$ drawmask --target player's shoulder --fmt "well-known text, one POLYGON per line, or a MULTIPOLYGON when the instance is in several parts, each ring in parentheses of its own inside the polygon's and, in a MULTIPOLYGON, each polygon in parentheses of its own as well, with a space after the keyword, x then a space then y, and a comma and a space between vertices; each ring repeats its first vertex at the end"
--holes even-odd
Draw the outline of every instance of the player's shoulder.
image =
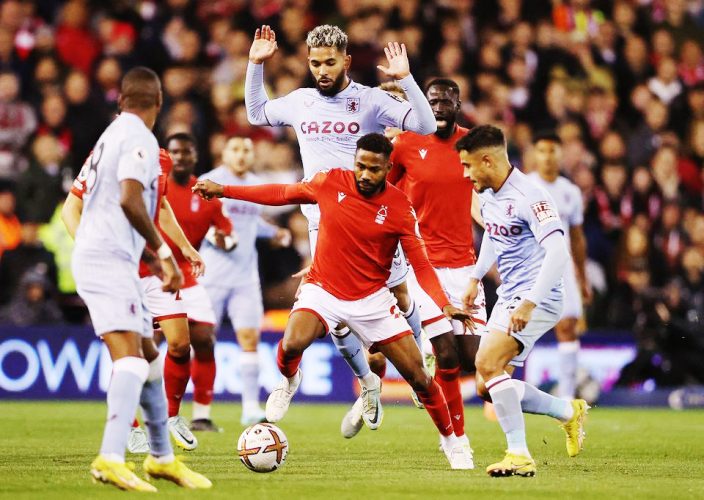
POLYGON ((211 180, 215 181, 224 177, 227 173, 225 165, 221 165, 216 167, 209 171, 202 174, 197 178, 200 180, 211 180))

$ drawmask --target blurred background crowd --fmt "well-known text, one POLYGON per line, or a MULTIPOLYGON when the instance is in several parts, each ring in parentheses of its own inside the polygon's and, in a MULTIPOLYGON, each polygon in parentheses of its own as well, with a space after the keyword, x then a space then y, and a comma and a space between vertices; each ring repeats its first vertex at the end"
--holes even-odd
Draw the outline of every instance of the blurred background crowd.
MULTIPOLYGON (((531 137, 537 130, 555 129, 563 142, 564 174, 582 188, 589 259, 588 274, 594 294, 585 318, 589 329, 630 330, 638 341, 639 354, 621 378, 640 377, 645 370, 658 381, 704 379, 704 78, 704 0, 696 0, 180 0, 125 0, 101 1, 4 0, 0 8, 0 323, 27 324, 87 321, 70 273, 71 241, 58 217, 61 202, 98 136, 114 116, 121 75, 137 63, 155 69, 163 80, 164 106, 155 132, 161 140, 172 132, 189 131, 198 139, 200 174, 217 166, 227 137, 248 136, 256 143, 256 172, 269 182, 294 182, 302 176, 298 148, 292 130, 254 127, 248 124, 242 95, 248 50, 255 27, 268 23, 276 29, 280 50, 264 71, 270 96, 281 96, 300 86, 311 86, 306 60, 305 36, 316 24, 329 23, 343 27, 349 35, 352 79, 370 86, 385 82, 376 68, 388 40, 407 44, 413 74, 420 84, 437 75, 457 80, 462 91, 462 125, 493 123, 506 131, 512 163, 526 171, 533 169, 531 137)), ((309 256, 306 223, 297 209, 269 210, 266 215, 291 228, 295 243, 290 250, 260 245, 260 265, 267 308, 290 307, 295 284, 289 277, 309 256)))

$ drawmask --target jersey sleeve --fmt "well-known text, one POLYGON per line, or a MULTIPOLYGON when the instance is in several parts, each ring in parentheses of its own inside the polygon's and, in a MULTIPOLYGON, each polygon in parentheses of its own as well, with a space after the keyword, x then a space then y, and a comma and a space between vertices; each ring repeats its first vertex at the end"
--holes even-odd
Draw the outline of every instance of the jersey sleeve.
POLYGON ((86 190, 86 184, 89 168, 90 170, 90 163, 92 156, 92 150, 86 159, 83 164, 77 176, 74 180, 71 187, 70 192, 72 194, 78 198, 83 200, 83 196, 86 190))
POLYGON ((292 124, 290 118, 295 115, 298 102, 297 92, 294 91, 282 97, 267 101, 263 108, 264 117, 270 126, 291 126, 292 124))
POLYGON ((409 202, 402 223, 400 238, 401 245, 406 255, 412 266, 419 284, 438 306, 441 310, 450 303, 427 256, 424 243, 420 234, 418 222, 414 211, 409 202))
POLYGON ((294 91, 287 95, 276 99, 270 100, 267 95, 264 85, 263 72, 263 64, 254 64, 250 62, 247 67, 245 82, 245 104, 250 123, 254 125, 284 126, 291 125, 290 117, 295 115, 295 107, 298 101, 297 91, 294 91))
POLYGON ((309 180, 293 184, 266 184, 250 186, 224 186, 223 193, 223 197, 248 201, 264 205, 277 206, 292 204, 313 204, 317 203, 318 192, 324 184, 327 177, 327 172, 319 172, 309 180))
POLYGON ((583 223, 584 214, 583 203, 581 192, 577 186, 571 185, 572 195, 574 198, 573 209, 569 217, 568 223, 570 227, 581 226, 583 223))
POLYGON ((129 179, 139 181, 145 188, 149 186, 152 178, 151 163, 157 159, 153 157, 155 152, 153 149, 154 144, 149 137, 140 134, 133 137, 129 137, 123 144, 118 161, 117 174, 118 182, 129 179))
POLYGON ((398 128, 403 130, 404 121, 410 113, 412 108, 410 103, 390 93, 376 88, 369 89, 377 111, 377 117, 380 124, 386 126, 398 128))
POLYGON ((564 234, 562 223, 552 197, 545 191, 536 189, 528 194, 523 201, 522 216, 530 228, 536 239, 539 243, 549 235, 554 232, 558 231, 564 234))

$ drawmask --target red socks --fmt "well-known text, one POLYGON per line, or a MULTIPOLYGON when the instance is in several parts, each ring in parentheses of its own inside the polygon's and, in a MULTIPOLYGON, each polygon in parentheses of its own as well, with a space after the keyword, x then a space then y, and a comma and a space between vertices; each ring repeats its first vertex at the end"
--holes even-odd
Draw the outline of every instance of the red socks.
POLYGON ((433 379, 427 391, 417 391, 416 393, 442 436, 448 436, 454 433, 452 420, 444 397, 439 385, 433 379))
POLYGON ((178 415, 181 402, 190 378, 191 366, 190 352, 185 356, 176 358, 167 352, 164 365, 164 380, 165 388, 168 404, 168 416, 170 417, 178 415))
POLYGON ((216 372, 216 365, 213 351, 208 351, 204 352, 196 352, 191 367, 191 376, 194 388, 193 400, 200 404, 207 405, 211 404, 213 397, 213 391, 216 372))
POLYGON ((448 408, 452 418, 452 422, 455 434, 459 437, 465 434, 464 429, 464 408, 459 381, 460 367, 445 369, 436 367, 435 374, 435 380, 440 387, 446 400, 448 408))
POLYGON ((292 356, 285 353, 282 347, 282 341, 280 341, 277 350, 277 365, 282 375, 288 378, 294 377, 299 367, 303 355, 296 356, 292 356))

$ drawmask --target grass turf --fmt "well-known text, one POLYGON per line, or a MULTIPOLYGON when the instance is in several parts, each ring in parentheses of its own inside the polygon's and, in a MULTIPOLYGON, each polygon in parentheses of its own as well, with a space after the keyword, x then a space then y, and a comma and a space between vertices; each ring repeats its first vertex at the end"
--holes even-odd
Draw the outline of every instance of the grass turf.
MULTIPOLYGON (((684 411, 594 408, 589 415, 585 452, 571 460, 565 453, 563 434, 551 418, 527 416, 529 445, 539 468, 536 478, 489 478, 483 468, 501 458, 506 443, 497 423, 485 420, 479 408, 467 408, 467 427, 475 453, 475 471, 451 471, 438 447, 437 435, 426 413, 411 407, 387 405, 384 425, 375 433, 365 429, 353 440, 344 440, 339 433, 339 422, 347 408, 339 405, 294 405, 280 426, 288 436, 291 450, 284 468, 268 475, 247 471, 236 456, 236 441, 243 427, 239 425, 240 405, 215 404, 213 417, 226 431, 222 434, 199 433, 200 447, 187 455, 188 464, 214 481, 213 490, 202 492, 185 491, 166 481, 156 482, 161 494, 173 498, 332 498, 499 498, 630 498, 704 498, 704 411, 684 411)), ((105 412, 105 403, 67 402, 2 402, 3 449, 0 453, 0 496, 6 498, 119 498, 125 494, 110 486, 92 484, 87 470, 99 446, 105 412)), ((127 458, 137 461, 137 471, 141 474, 141 456, 127 458)), ((183 415, 190 415, 189 405, 184 405, 183 415)))

